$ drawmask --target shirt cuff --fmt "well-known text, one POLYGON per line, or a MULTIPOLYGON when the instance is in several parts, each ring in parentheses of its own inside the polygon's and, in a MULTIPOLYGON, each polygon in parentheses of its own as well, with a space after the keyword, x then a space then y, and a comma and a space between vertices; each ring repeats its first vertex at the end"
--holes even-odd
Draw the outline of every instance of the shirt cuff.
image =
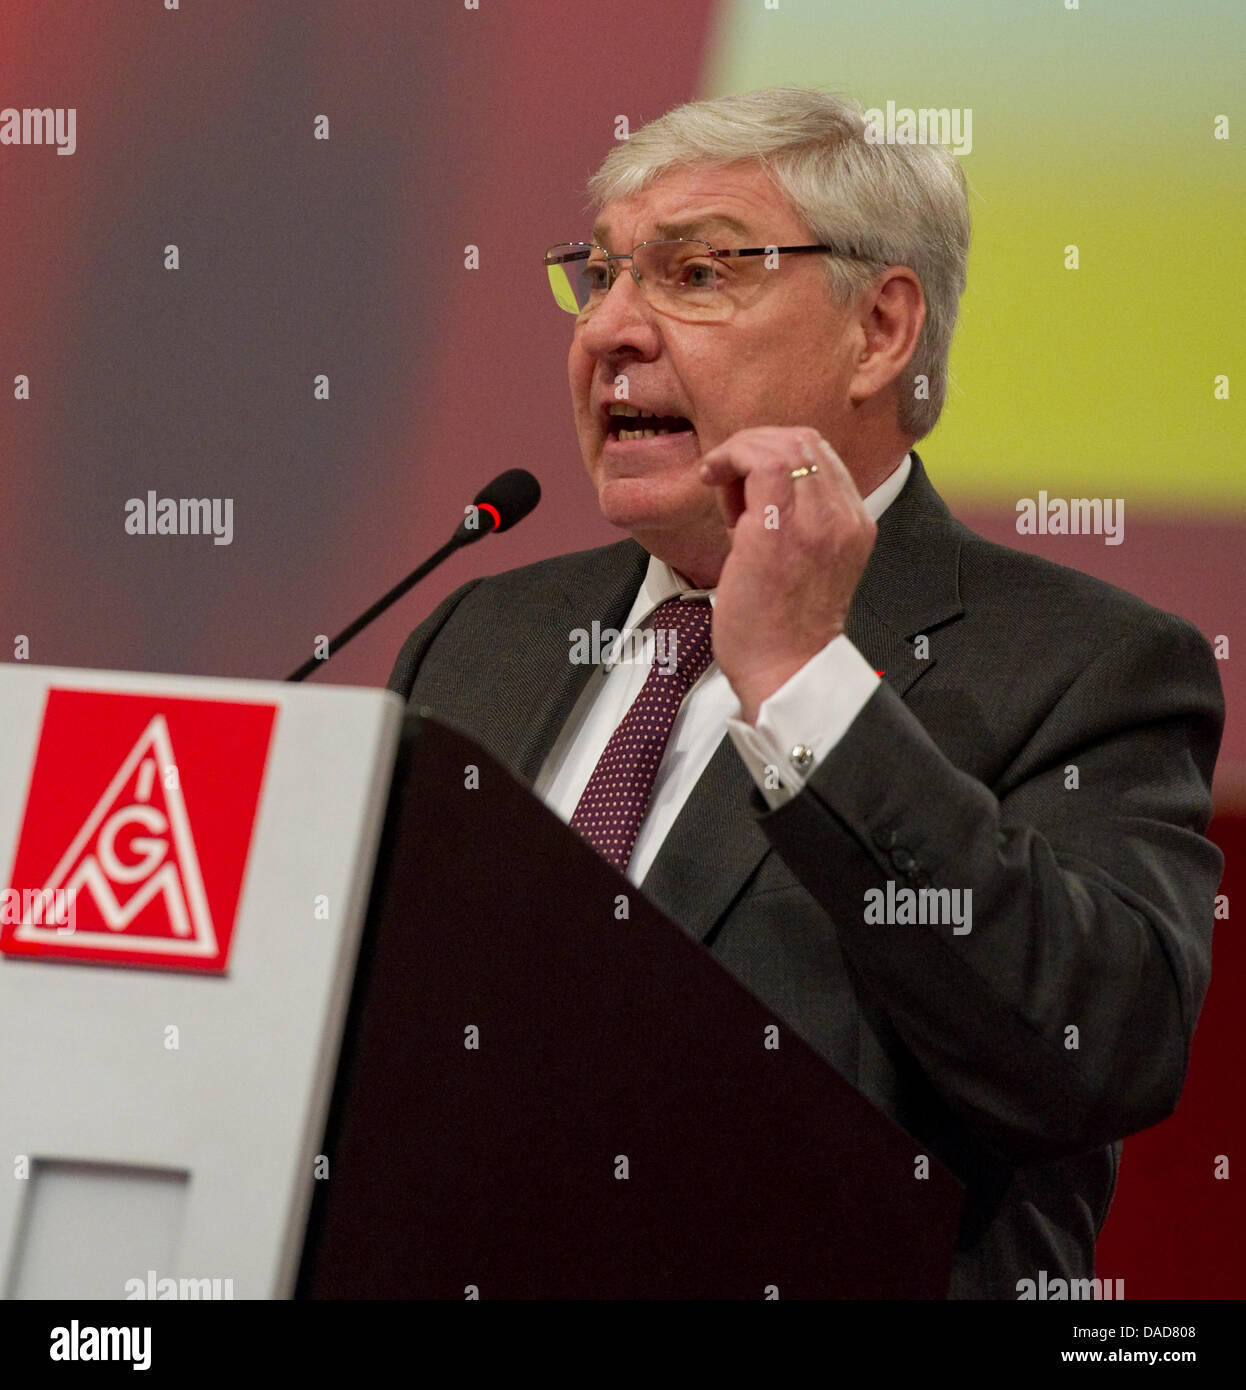
POLYGON ((836 746, 879 685, 879 675, 843 633, 831 641, 761 705, 756 726, 750 726, 736 715, 727 719, 728 732, 740 756, 771 809, 777 809, 799 793, 821 759, 836 746))

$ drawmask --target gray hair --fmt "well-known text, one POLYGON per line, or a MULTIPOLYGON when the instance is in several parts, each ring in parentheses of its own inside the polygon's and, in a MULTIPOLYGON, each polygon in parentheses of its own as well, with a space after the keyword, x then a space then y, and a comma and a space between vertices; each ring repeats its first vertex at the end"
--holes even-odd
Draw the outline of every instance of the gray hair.
POLYGON ((871 143, 865 139, 865 113, 855 100, 809 90, 770 88, 680 105, 637 131, 609 153, 587 186, 596 206, 638 193, 676 167, 759 162, 820 241, 855 247, 868 261, 826 257, 829 287, 838 302, 848 302, 877 280, 884 263, 910 266, 922 284, 927 312, 914 355, 906 371, 898 416, 901 429, 918 439, 930 432, 939 418, 947 393, 949 349, 964 284, 970 238, 966 180, 954 154, 940 144, 871 143), (917 377, 926 377, 928 399, 918 398, 917 377))

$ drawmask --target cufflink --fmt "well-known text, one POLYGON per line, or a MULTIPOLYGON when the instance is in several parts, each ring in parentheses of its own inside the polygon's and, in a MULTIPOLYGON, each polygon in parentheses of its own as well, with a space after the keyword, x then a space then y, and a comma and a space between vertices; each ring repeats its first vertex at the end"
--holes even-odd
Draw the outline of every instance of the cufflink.
POLYGON ((789 757, 792 764, 800 771, 806 771, 813 761, 814 755, 810 748, 802 744, 797 744, 790 750, 789 757))
POLYGON ((891 854, 891 861, 895 868, 903 875, 910 878, 918 868, 918 861, 906 848, 901 847, 894 850, 891 854))

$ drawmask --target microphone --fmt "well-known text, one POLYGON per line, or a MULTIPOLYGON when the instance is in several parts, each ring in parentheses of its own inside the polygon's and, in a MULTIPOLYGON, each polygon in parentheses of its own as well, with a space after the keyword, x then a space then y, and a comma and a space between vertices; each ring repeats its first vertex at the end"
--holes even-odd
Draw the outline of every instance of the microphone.
POLYGON ((490 531, 501 532, 509 529, 527 516, 540 501, 541 493, 539 482, 532 474, 522 469, 510 469, 497 476, 477 494, 472 505, 476 510, 476 516, 466 515, 455 534, 459 545, 468 544, 490 531), (479 523, 477 527, 468 526, 473 519, 479 523))
POLYGON ((453 553, 491 533, 508 530, 529 514, 541 500, 540 482, 524 469, 510 469, 497 476, 477 494, 471 507, 449 541, 427 560, 383 596, 364 613, 330 641, 326 656, 310 658, 285 679, 288 683, 301 681, 324 664, 341 648, 453 553))

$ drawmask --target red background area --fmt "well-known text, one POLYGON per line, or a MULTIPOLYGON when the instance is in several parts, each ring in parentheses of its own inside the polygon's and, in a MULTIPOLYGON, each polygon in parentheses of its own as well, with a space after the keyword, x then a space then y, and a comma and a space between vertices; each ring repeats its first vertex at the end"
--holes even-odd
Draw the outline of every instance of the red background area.
POLYGON ((1173 1118, 1125 1141, 1116 1197, 1097 1248, 1097 1272, 1103 1277, 1124 1278, 1127 1299, 1191 1298, 1212 1300, 1246 1296, 1246 1278, 1242 1266, 1242 1233, 1246 1226, 1246 1209, 1240 1165, 1246 1146, 1246 1120, 1241 1102, 1241 982, 1246 974, 1246 950, 1232 911, 1246 900, 1246 819, 1223 816, 1215 819, 1209 833, 1227 857, 1221 891, 1230 901, 1230 917, 1215 924, 1212 981, 1195 1038, 1186 1086, 1173 1118), (1229 1180, 1216 1180, 1213 1169, 1220 1154, 1229 1157, 1229 1180))

